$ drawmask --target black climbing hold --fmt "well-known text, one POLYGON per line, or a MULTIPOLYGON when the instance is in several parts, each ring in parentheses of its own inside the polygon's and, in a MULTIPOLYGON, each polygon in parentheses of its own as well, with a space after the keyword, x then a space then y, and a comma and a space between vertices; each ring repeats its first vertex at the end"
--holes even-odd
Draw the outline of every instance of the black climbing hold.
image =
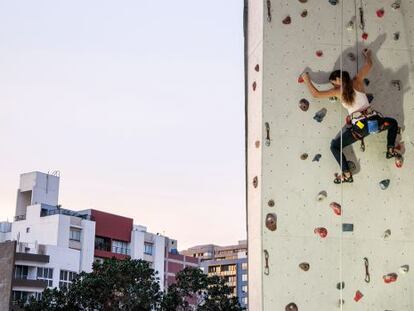
POLYGON ((374 98, 373 94, 369 93, 366 94, 366 95, 368 99, 368 100, 370 104, 372 102, 374 98))
POLYGON ((253 92, 254 91, 255 91, 257 87, 257 84, 255 80, 252 85, 253 92))
POLYGON ((301 269, 306 272, 309 271, 310 267, 310 264, 308 263, 303 262, 305 263, 300 263, 299 265, 300 269, 301 269))
POLYGON ((390 184, 390 180, 388 179, 384 179, 386 180, 383 180, 379 183, 380 187, 382 190, 386 190, 389 186, 390 184))
POLYGON ((317 196, 317 201, 322 201, 327 198, 327 194, 328 195, 326 191, 320 191, 317 196))
POLYGON ((254 188, 257 188, 258 184, 258 178, 256 175, 253 179, 253 184, 254 188))
POLYGON ((335 5, 338 4, 338 0, 329 0, 329 2, 331 5, 335 5))
POLYGON ((312 162, 319 162, 322 156, 321 154, 316 154, 313 159, 312 162))
POLYGON ((369 79, 366 78, 363 80, 365 85, 368 86, 370 83, 369 79))
POLYGON ((343 223, 342 226, 342 231, 345 232, 353 232, 354 230, 354 225, 352 224, 347 223, 343 223))
POLYGON ((272 213, 268 213, 266 217, 266 221, 265 222, 267 229, 269 229, 271 231, 275 231, 277 228, 277 218, 276 214, 272 213))
POLYGON ((268 203, 269 208, 270 207, 274 207, 275 205, 275 204, 274 200, 269 200, 268 203))
POLYGON ((326 116, 327 110, 326 108, 323 108, 314 114, 316 115, 313 117, 317 122, 322 122, 325 116, 326 116))
POLYGON ((288 16, 286 17, 284 18, 286 19, 283 19, 282 23, 286 25, 291 24, 291 18, 292 17, 288 16))
POLYGON ((303 98, 303 100, 302 98, 299 102, 299 106, 301 110, 306 112, 309 108, 310 104, 309 101, 303 98))
POLYGON ((399 80, 393 80, 392 79, 391 84, 393 87, 398 89, 398 91, 401 91, 401 81, 399 80))
POLYGON ((341 290, 345 288, 345 282, 341 282, 337 283, 336 289, 337 288, 339 290, 341 290))
POLYGON ((400 33, 399 32, 395 32, 393 35, 393 39, 396 41, 398 41, 400 37, 400 33))
POLYGON ((347 55, 350 61, 355 61, 356 59, 356 57, 354 53, 350 52, 347 54, 347 55))
POLYGON ((260 68, 259 64, 258 63, 255 67, 255 71, 258 72, 259 72, 260 68))
POLYGON ((390 237, 391 235, 391 231, 392 230, 388 229, 386 230, 385 230, 383 234, 383 238, 386 239, 390 237))
POLYGON ((400 267, 399 272, 401 274, 405 274, 409 272, 409 265, 404 265, 400 267))
POLYGON ((301 17, 305 18, 308 14, 308 12, 306 9, 302 11, 301 16, 301 17))
POLYGON ((397 0, 390 6, 395 10, 396 10, 400 8, 401 6, 401 0, 397 0))
POLYGON ((307 3, 307 0, 299 0, 300 3, 307 3))
POLYGON ((303 153, 300 157, 301 160, 306 160, 308 158, 308 154, 307 153, 303 153))
POLYGON ((285 308, 285 311, 298 311, 298 308, 296 304, 292 302, 293 303, 289 303, 285 308))

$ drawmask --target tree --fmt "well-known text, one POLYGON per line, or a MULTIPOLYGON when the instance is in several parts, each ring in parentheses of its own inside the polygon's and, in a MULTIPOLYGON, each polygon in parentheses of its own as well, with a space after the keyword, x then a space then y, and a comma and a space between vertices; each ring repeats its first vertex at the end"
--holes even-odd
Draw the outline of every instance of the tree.
POLYGON ((74 310, 97 311, 114 311, 125 310, 148 311, 158 308, 162 296, 155 271, 151 269, 148 262, 141 260, 116 260, 115 258, 106 260, 102 263, 94 263, 92 272, 88 273, 82 272, 67 289, 61 290, 45 290, 44 294, 40 301, 36 302, 33 301, 24 309, 30 311, 46 310, 51 311, 70 311, 74 310))
POLYGON ((230 297, 231 293, 231 289, 226 284, 223 278, 216 276, 209 276, 203 273, 200 269, 188 267, 176 274, 176 283, 169 286, 167 293, 164 295, 161 306, 162 311, 187 311, 191 310, 204 311, 239 311, 243 310, 238 301, 237 297, 230 297))
POLYGON ((32 300, 24 309, 28 311, 139 311, 242 311, 236 297, 229 298, 232 290, 226 285, 224 280, 216 276, 212 277, 205 275, 199 268, 186 268, 176 275, 176 283, 169 286, 168 291, 162 293, 154 270, 150 268, 149 263, 145 261, 128 259, 124 260, 109 259, 101 263, 94 263, 92 273, 83 272, 74 279, 72 284, 61 289, 46 289, 39 301, 32 300))

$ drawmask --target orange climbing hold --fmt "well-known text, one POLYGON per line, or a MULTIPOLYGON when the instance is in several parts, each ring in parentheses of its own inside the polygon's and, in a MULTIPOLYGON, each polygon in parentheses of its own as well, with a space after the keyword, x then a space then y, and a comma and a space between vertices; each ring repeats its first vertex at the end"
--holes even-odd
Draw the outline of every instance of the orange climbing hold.
POLYGON ((401 168, 403 165, 403 159, 402 155, 399 155, 395 156, 395 164, 397 168, 401 168))
POLYGON ((395 273, 391 273, 383 276, 384 282, 388 284, 388 283, 392 283, 397 281, 398 275, 395 273))
POLYGON ((341 205, 335 202, 331 202, 333 203, 330 203, 330 207, 334 212, 335 214, 340 216, 341 214, 341 205))
POLYGON ((301 76, 299 76, 298 81, 298 83, 303 83, 304 81, 303 77, 301 76))
POLYGON ((327 229, 322 227, 319 227, 315 229, 314 232, 314 233, 319 235, 322 238, 327 238, 325 237, 329 234, 328 233, 327 229))

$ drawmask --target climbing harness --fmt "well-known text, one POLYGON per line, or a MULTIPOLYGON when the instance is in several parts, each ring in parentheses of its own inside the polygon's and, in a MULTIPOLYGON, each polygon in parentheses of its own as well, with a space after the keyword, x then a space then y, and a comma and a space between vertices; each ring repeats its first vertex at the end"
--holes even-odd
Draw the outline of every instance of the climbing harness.
POLYGON ((351 133, 354 138, 361 141, 361 145, 360 148, 363 153, 365 149, 364 135, 360 132, 365 126, 363 121, 367 121, 368 133, 371 134, 377 133, 381 130, 379 126, 378 119, 369 119, 377 116, 383 118, 382 114, 375 110, 370 107, 362 111, 358 111, 353 113, 349 116, 347 116, 346 121, 347 126, 351 133))
POLYGON ((370 279, 369 266, 369 261, 367 257, 364 258, 365 272, 365 281, 366 283, 370 283, 370 279))

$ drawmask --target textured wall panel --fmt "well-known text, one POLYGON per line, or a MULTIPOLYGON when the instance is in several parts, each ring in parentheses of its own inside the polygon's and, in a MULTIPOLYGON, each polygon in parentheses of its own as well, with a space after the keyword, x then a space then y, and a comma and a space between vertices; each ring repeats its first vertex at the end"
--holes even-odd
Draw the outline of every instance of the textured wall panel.
POLYGON ((305 4, 298 0, 250 1, 248 10, 256 14, 249 15, 247 39, 256 43, 248 51, 248 203, 249 273, 249 310, 284 310, 289 303, 295 303, 299 310, 382 310, 414 311, 414 271, 407 271, 407 266, 414 270, 414 212, 412 205, 414 196, 414 0, 402 0, 399 9, 392 8, 397 2, 389 0, 349 0, 333 5, 327 0, 308 0, 305 4), (298 77, 305 70, 309 71, 312 79, 319 89, 329 89, 328 74, 341 66, 353 75, 365 63, 361 52, 366 46, 372 50, 374 64, 366 91, 374 95, 373 108, 397 120, 404 131, 397 138, 404 154, 404 166, 397 169, 393 159, 385 159, 386 132, 365 138, 366 152, 361 152, 359 142, 345 149, 346 156, 356 164, 353 184, 335 185, 332 181, 339 168, 330 151, 330 142, 343 127, 346 112, 340 104, 312 98, 304 84, 298 83, 298 77), (330 206, 331 201, 342 204, 342 215, 336 215, 330 206), (323 122, 317 122, 313 116, 324 108, 326 112, 323 122), (308 111, 302 111, 298 104, 304 97, 310 104, 308 111), (384 283, 383 275, 396 274, 396 282, 384 283), (315 228, 327 229, 327 235, 324 239, 314 233, 315 228), (387 190, 380 189, 379 182, 385 179, 391 180, 387 190), (343 224, 353 225, 352 231, 343 233, 343 224), (327 197, 318 202, 317 195, 326 191, 327 197), (391 84, 394 79, 401 82, 401 90, 391 84), (362 295, 358 301, 354 299, 358 290, 362 295), (267 19, 269 2, 272 20, 267 19), (370 276, 366 281, 366 262, 370 276), (336 289, 342 281, 345 285, 343 289, 336 289), (255 188, 253 180, 256 175, 258 182, 255 188), (254 70, 256 64, 260 64, 260 71, 254 70), (312 161, 319 153, 320 161, 312 161), (270 145, 266 144, 269 129, 270 145), (344 305, 339 305, 340 299, 344 300, 344 305), (360 7, 363 13, 363 21, 360 15, 360 7))

